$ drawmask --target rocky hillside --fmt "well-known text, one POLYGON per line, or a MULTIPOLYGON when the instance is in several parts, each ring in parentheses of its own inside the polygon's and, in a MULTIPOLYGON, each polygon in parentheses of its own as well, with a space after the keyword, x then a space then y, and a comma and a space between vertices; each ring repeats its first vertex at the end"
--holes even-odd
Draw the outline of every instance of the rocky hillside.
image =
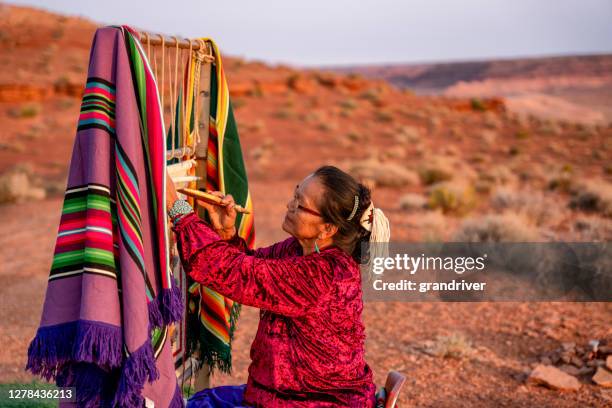
POLYGON ((540 58, 475 61, 448 63, 402 65, 361 66, 337 68, 337 72, 358 73, 371 78, 384 79, 401 88, 411 89, 420 94, 439 94, 461 97, 484 97, 499 96, 507 98, 510 109, 519 113, 559 119, 568 119, 588 123, 609 123, 612 119, 612 55, 589 55, 540 58))
MULTIPOLYGON (((610 241, 612 234, 612 127, 607 122, 579 123, 571 117, 553 118, 517 114, 510 106, 511 99, 493 94, 482 96, 420 95, 380 79, 369 79, 363 74, 299 70, 225 56, 225 64, 253 195, 258 246, 269 244, 287 236, 279 227, 294 185, 321 164, 336 164, 372 186, 374 202, 390 217, 393 240, 421 241, 459 238, 528 241, 610 241)), ((391 368, 408 373, 409 381, 400 400, 401 406, 455 407, 458 398, 470 406, 607 406, 612 396, 604 390, 612 311, 607 303, 508 304, 400 303, 383 302, 364 305, 364 320, 367 330, 367 358, 380 385, 391 368), (563 388, 569 384, 567 393, 558 392, 559 377, 563 388)), ((0 237, 0 296, 7 306, 0 309, 0 341, 7 346, 0 353, 0 382, 31 379, 23 370, 27 344, 38 324, 79 108, 91 41, 96 23, 32 9, 2 5, 0 9, 0 219, 4 232, 0 237)), ((235 375, 215 378, 214 384, 246 382, 249 344, 257 328, 257 311, 246 308, 235 343, 235 375)), ((448 72, 447 88, 458 79, 448 72)))

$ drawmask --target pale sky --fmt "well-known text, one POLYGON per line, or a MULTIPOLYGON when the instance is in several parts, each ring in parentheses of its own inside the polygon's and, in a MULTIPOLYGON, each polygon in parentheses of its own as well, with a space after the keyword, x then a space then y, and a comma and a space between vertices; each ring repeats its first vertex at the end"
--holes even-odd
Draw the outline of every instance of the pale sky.
POLYGON ((183 0, 166 1, 152 0, 13 0, 8 3, 37 6, 64 14, 84 16, 101 24, 126 24, 150 31, 189 37, 209 36, 215 39, 225 54, 276 63, 313 66, 359 64, 431 62, 499 58, 599 53, 612 53, 612 0, 311 0, 303 1, 281 0, 183 0))

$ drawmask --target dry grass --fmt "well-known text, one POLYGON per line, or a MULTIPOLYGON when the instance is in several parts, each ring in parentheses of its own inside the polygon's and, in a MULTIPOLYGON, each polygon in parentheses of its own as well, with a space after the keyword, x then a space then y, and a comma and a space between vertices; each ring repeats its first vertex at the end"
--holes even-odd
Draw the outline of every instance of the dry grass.
POLYGON ((31 118, 37 117, 42 111, 42 107, 38 104, 33 103, 24 105, 19 108, 15 109, 10 109, 8 112, 9 116, 16 118, 26 119, 31 118))
POLYGON ((273 114, 274 117, 279 119, 290 120, 294 119, 297 117, 297 113, 294 109, 285 107, 277 111, 273 114))
POLYGON ((431 209, 439 209, 445 214, 463 215, 469 212, 475 205, 477 201, 475 191, 471 185, 461 182, 441 182, 431 186, 428 196, 427 207, 431 209))
POLYGON ((596 212, 606 217, 612 218, 612 185, 603 180, 584 180, 575 184, 571 189, 573 196, 569 204, 571 208, 589 212, 596 212))
POLYGON ((545 223, 549 224, 553 224, 562 217, 563 210, 559 205, 557 200, 540 192, 529 190, 515 190, 509 187, 497 187, 491 195, 490 201, 492 208, 500 212, 510 210, 517 214, 523 215, 534 224, 539 226, 545 223))
POLYGON ((571 232, 572 236, 580 241, 591 242, 595 242, 599 241, 606 242, 612 240, 612 221, 595 216, 584 217, 586 216, 579 216, 574 222, 571 232))
POLYGON ((252 149, 251 149, 250 153, 251 157, 255 160, 258 166, 264 166, 269 164, 272 154, 275 148, 274 141, 270 138, 265 138, 260 145, 252 149))
POLYGON ((343 100, 339 103, 340 107, 344 110, 353 110, 358 109, 359 105, 357 101, 351 98, 343 100))
POLYGON ((471 356, 474 351, 472 347, 472 343, 467 336, 461 333, 454 333, 444 336, 437 336, 435 341, 426 342, 424 350, 426 353, 437 357, 446 358, 454 358, 458 359, 471 356))
POLYGON ((357 161, 348 164, 349 173, 355 175, 358 179, 367 180, 377 186, 384 187, 401 187, 409 185, 414 185, 418 184, 418 176, 414 173, 395 163, 384 163, 374 158, 357 161))
POLYGON ((447 237, 449 229, 448 220, 441 211, 437 210, 438 211, 429 211, 420 214, 415 224, 416 228, 421 232, 421 240, 425 242, 444 242, 447 237))
POLYGON ((450 180, 453 178, 454 169, 449 161, 440 158, 435 158, 430 160, 419 169, 419 175, 423 184, 428 186, 437 183, 450 180))
POLYGON ((537 241, 539 237, 539 233, 537 229, 530 224, 520 215, 507 212, 502 214, 490 214, 465 220, 454 234, 453 241, 458 242, 530 242, 537 241))
POLYGON ((17 165, 7 171, 0 176, 0 203, 20 202, 32 199, 38 200, 46 198, 46 193, 44 189, 34 185, 32 176, 33 172, 30 166, 24 165, 17 165))
POLYGON ((421 141, 423 137, 419 128, 411 126, 400 126, 395 133, 395 137, 398 142, 405 143, 409 143, 413 144, 421 141))
POLYGON ((397 145, 390 147, 382 152, 380 156, 381 160, 394 159, 404 159, 406 156, 406 149, 401 145, 397 145))
POLYGON ((401 196, 399 200, 399 204, 401 209, 411 211, 419 210, 424 209, 427 203, 427 199, 419 194, 409 193, 401 196))
POLYGON ((392 123, 394 120, 393 114, 391 112, 384 110, 380 109, 382 110, 378 110, 374 111, 374 119, 379 122, 384 123, 392 123))

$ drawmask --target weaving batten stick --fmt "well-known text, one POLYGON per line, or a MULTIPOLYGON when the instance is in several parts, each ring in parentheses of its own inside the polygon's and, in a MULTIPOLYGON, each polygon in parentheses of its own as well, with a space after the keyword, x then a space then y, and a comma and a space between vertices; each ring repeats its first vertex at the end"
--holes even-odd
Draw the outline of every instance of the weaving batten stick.
MULTIPOLYGON (((216 205, 220 206, 224 206, 222 203, 222 198, 219 197, 210 193, 192 189, 186 188, 181 188, 176 191, 185 195, 216 205)), ((237 212, 242 213, 248 214, 251 212, 236 203, 234 207, 237 212)))
POLYGON ((171 178, 174 183, 189 182, 200 180, 202 178, 195 176, 179 176, 175 177, 171 176, 171 178))

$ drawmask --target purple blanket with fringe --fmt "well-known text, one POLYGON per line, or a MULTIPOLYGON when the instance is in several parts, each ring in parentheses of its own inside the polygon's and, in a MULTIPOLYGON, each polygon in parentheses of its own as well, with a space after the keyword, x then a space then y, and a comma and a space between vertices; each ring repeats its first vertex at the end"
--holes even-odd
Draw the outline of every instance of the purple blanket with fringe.
POLYGON ((158 249, 167 247, 166 219, 162 219, 165 189, 156 176, 165 173, 165 143, 157 90, 146 56, 127 27, 103 27, 96 32, 91 49, 87 82, 83 97, 65 197, 40 325, 29 347, 26 369, 48 380, 54 379, 57 385, 76 387, 77 407, 143 407, 147 398, 157 408, 184 406, 174 369, 168 326, 182 317, 181 294, 168 275, 167 255, 158 249))

